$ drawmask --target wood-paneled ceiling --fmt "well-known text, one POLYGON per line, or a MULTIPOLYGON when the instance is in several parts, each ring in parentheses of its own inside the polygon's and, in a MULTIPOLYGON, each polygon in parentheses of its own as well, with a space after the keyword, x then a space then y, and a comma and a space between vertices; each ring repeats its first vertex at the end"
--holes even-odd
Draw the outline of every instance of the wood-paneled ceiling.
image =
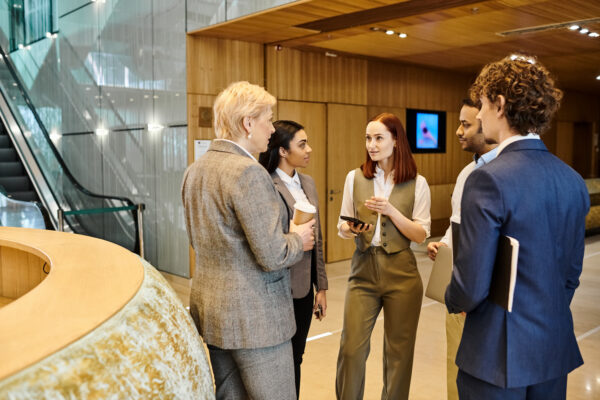
POLYGON ((600 37, 595 38, 568 29, 568 22, 585 21, 581 26, 600 34, 600 0, 406 0, 402 1, 382 0, 301 0, 290 4, 195 31, 189 34, 249 41, 320 52, 383 59, 474 74, 485 64, 514 52, 523 52, 534 55, 554 73, 561 87, 600 94, 600 81, 595 78, 600 75, 600 37), (387 29, 408 34, 405 39, 383 33, 387 29))

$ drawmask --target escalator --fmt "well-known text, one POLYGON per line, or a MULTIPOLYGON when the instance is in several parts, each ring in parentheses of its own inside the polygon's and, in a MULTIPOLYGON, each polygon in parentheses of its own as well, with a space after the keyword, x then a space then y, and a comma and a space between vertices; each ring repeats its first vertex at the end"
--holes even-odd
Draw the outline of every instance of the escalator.
POLYGON ((6 129, 0 136, 0 183, 13 201, 27 200, 32 201, 38 200, 48 212, 49 223, 58 229, 101 238, 118 244, 132 251, 143 255, 143 248, 141 212, 144 205, 137 205, 127 198, 97 194, 88 190, 77 181, 70 171, 52 140, 17 73, 4 49, 0 47, 0 117, 6 129))
POLYGON ((39 198, 13 145, 4 126, 0 124, 0 192, 4 192, 7 197, 17 200, 31 202, 39 202, 39 198))

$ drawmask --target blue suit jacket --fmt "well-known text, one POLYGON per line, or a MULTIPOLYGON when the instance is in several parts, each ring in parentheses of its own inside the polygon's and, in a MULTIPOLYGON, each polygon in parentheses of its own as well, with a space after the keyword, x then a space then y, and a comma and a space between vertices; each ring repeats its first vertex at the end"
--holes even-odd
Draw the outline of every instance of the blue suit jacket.
POLYGON ((460 239, 451 282, 447 289, 445 299, 450 313, 468 312, 456 362, 461 370, 479 379, 501 387, 521 387, 535 384, 565 375, 583 363, 574 334, 570 303, 579 283, 584 251, 585 217, 589 209, 589 196, 583 179, 572 169, 550 153, 541 140, 527 139, 509 144, 494 161, 474 171, 466 181, 461 206, 460 239), (520 242, 516 285, 512 314, 487 299, 500 234, 516 238, 520 242))

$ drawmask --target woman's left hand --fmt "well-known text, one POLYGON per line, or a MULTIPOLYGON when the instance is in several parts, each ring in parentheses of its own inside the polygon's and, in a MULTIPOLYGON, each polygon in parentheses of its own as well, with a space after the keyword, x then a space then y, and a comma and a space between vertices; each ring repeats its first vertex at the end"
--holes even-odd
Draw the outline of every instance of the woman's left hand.
POLYGON ((321 312, 319 320, 322 320, 326 315, 327 306, 326 295, 326 290, 319 290, 316 295, 315 298, 315 303, 313 307, 313 313, 315 313, 319 307, 320 306, 322 312, 321 312))
POLYGON ((371 199, 365 201, 365 205, 368 209, 379 213, 383 215, 390 215, 396 210, 394 206, 388 202, 389 201, 385 198, 372 196, 371 199))

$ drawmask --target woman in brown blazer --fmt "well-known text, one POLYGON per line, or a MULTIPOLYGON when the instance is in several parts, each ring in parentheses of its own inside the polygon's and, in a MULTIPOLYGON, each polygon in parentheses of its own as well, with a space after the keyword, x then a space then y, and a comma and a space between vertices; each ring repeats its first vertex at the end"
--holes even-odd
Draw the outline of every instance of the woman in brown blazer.
POLYGON ((268 150, 259 156, 259 161, 268 171, 288 210, 289 220, 293 215, 295 202, 308 202, 317 209, 315 230, 316 234, 316 242, 313 249, 305 252, 303 258, 291 267, 291 281, 294 312, 297 329, 292 341, 297 397, 300 390, 300 368, 313 313, 320 321, 326 314, 327 305, 326 298, 326 292, 328 285, 323 256, 322 236, 319 222, 318 199, 316 188, 314 181, 310 176, 297 172, 296 168, 307 167, 312 150, 308 143, 308 138, 303 126, 293 121, 277 121, 274 123, 275 131, 269 141, 268 150))

